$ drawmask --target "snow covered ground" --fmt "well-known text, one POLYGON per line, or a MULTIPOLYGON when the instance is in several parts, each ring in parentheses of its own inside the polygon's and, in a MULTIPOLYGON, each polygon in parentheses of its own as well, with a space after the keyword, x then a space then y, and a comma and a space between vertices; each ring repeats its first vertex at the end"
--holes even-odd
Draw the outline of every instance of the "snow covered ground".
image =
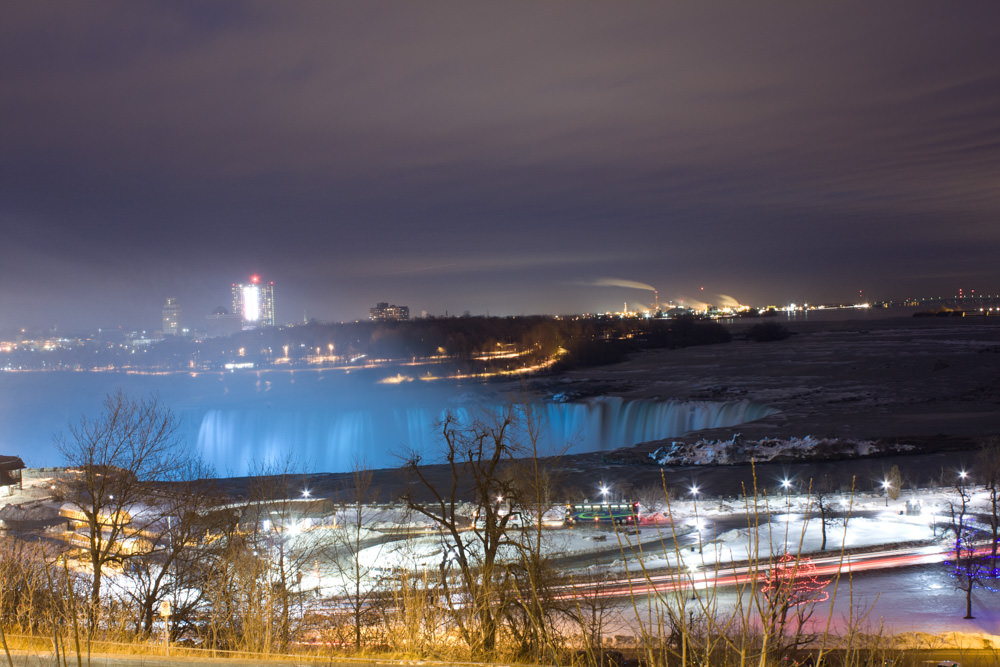
MULTIPOLYGON (((728 563, 790 552, 816 555, 821 545, 821 526, 813 500, 804 495, 791 494, 739 501, 691 497, 646 511, 639 531, 614 532, 607 527, 584 525, 568 528, 558 526, 562 507, 550 511, 543 531, 545 552, 586 574, 616 578, 637 570, 634 552, 639 551, 648 572, 676 568, 709 572, 728 563), (747 516, 761 516, 759 526, 747 521, 747 516)), ((861 609, 867 613, 861 626, 890 633, 925 633, 926 642, 950 632, 978 633, 1000 646, 1000 595, 978 590, 974 597, 975 620, 964 620, 964 593, 956 590, 946 562, 844 577, 837 588, 830 586, 831 599, 815 618, 830 619, 832 632, 843 630, 861 609)), ((840 510, 850 510, 851 518, 828 525, 826 553, 834 555, 843 550, 894 544, 942 542, 941 526, 950 522, 950 506, 958 497, 950 488, 905 491, 898 499, 887 501, 884 496, 865 494, 830 498, 840 510)), ((436 570, 449 551, 448 541, 432 530, 431 522, 395 505, 363 508, 360 561, 372 578, 399 570, 436 570)), ((26 475, 24 490, 1 500, 5 513, 22 515, 43 511, 52 480, 48 475, 26 475)), ((298 540, 342 540, 344 527, 353 523, 349 511, 304 521, 298 540)), ((301 586, 334 595, 343 584, 333 567, 306 573, 301 586)), ((636 606, 622 604, 617 622, 608 627, 623 635, 636 625, 636 606)), ((737 604, 734 589, 721 589, 715 600, 720 609, 737 604)), ((982 491, 972 496, 972 509, 985 510, 986 495, 982 491)))
MULTIPOLYGON (((710 499, 676 501, 668 510, 673 522, 662 519, 668 512, 653 513, 638 533, 610 531, 607 527, 580 525, 573 528, 545 528, 544 548, 551 557, 577 556, 573 565, 589 575, 604 573, 610 578, 637 570, 633 552, 640 551, 647 571, 676 568, 710 571, 729 563, 790 552, 816 554, 821 546, 821 524, 808 497, 792 494, 758 502, 757 515, 772 518, 753 527, 746 522, 748 503, 722 502, 710 499), (602 564, 586 564, 590 553, 602 564), (716 530, 722 524, 743 526, 716 530)), ((844 577, 831 601, 830 613, 817 614, 817 618, 831 616, 833 631, 846 627, 850 615, 865 609, 864 627, 896 633, 919 632, 938 634, 948 631, 986 632, 1000 637, 1000 597, 983 591, 975 595, 976 621, 963 621, 964 595, 955 589, 946 562, 912 568, 844 577)), ((834 556, 842 550, 909 543, 941 543, 941 526, 950 520, 949 504, 957 499, 954 492, 946 489, 910 491, 887 503, 884 496, 862 495, 841 498, 841 509, 850 509, 852 518, 828 526, 826 553, 834 556)), ((361 561, 374 572, 388 572, 398 569, 437 569, 450 547, 440 535, 427 534, 371 546, 361 552, 361 561)), ((720 605, 736 603, 733 592, 724 589, 718 599, 720 605)), ((975 506, 982 509, 985 495, 974 496, 975 506)), ((626 612, 619 632, 627 632, 629 623, 626 612)), ((325 580, 322 588, 336 588, 336 582, 325 580)))
POLYGON ((798 460, 803 461, 826 458, 853 458, 900 453, 915 450, 915 446, 903 443, 892 443, 844 438, 822 438, 809 435, 783 438, 767 437, 756 439, 747 439, 737 432, 726 439, 704 438, 691 441, 674 441, 651 452, 648 456, 659 466, 696 465, 708 465, 757 462, 758 463, 775 460, 798 460))

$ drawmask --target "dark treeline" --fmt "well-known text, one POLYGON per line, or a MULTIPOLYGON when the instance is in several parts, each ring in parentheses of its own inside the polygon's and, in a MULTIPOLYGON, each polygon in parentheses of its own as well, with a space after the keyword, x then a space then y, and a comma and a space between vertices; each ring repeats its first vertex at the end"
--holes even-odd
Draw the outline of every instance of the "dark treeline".
POLYGON ((673 348, 730 341, 729 331, 717 323, 693 318, 672 319, 560 318, 544 316, 488 317, 430 318, 399 322, 362 322, 339 324, 311 324, 246 331, 222 338, 170 338, 143 346, 93 341, 50 350, 10 352, 0 362, 8 368, 45 369, 141 368, 162 370, 219 369, 230 363, 252 363, 256 368, 279 364, 304 365, 325 357, 331 363, 361 363, 365 360, 406 360, 439 356, 449 358, 473 370, 536 365, 559 355, 561 368, 609 363, 622 360, 628 353, 645 348, 673 348), (515 351, 521 354, 513 359, 509 355, 515 351))
POLYGON ((726 328, 716 322, 691 318, 681 318, 670 320, 625 320, 608 318, 582 321, 582 326, 571 336, 567 337, 565 348, 569 353, 558 363, 558 369, 564 370, 575 367, 614 363, 624 360, 628 354, 642 349, 665 348, 678 348, 708 344, 725 343, 731 341, 731 335, 726 328))

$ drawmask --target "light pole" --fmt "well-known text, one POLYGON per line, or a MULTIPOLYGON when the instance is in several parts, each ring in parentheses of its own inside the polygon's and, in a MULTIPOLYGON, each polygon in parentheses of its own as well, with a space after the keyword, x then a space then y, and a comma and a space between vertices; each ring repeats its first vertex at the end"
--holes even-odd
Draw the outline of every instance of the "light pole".
POLYGON ((881 484, 882 488, 885 493, 885 506, 888 507, 889 494, 892 488, 892 483, 888 479, 884 479, 881 484))
POLYGON ((786 515, 790 513, 790 491, 794 483, 788 478, 783 478, 780 483, 782 488, 784 491, 786 499, 786 515))
POLYGON ((786 477, 781 480, 780 484, 785 493, 786 501, 786 513, 784 518, 785 522, 785 549, 787 550, 788 537, 790 518, 790 490, 792 486, 792 481, 786 477))
POLYGON ((702 541, 700 519, 697 510, 697 500, 700 490, 696 484, 693 484, 690 488, 690 492, 693 498, 693 508, 695 519, 695 528, 697 535, 699 555, 703 555, 703 546, 702 541))
POLYGON ((615 523, 614 518, 610 506, 608 498, 610 490, 610 487, 603 482, 602 481, 599 488, 602 498, 602 503, 608 513, 608 520, 614 527, 615 523))

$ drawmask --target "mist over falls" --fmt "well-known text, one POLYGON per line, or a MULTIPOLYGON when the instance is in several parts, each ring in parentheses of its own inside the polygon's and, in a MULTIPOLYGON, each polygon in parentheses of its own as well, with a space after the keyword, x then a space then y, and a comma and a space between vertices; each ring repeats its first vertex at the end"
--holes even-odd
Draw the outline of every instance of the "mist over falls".
MULTIPOLYGON (((500 406, 482 404, 471 407, 444 408, 375 406, 363 411, 289 411, 211 410, 203 417, 197 440, 199 452, 218 467, 234 466, 238 471, 265 462, 281 464, 290 454, 298 465, 317 472, 347 472, 357 464, 372 468, 399 467, 408 452, 417 452, 425 463, 437 462, 443 442, 439 424, 449 412, 463 425, 499 412, 500 406)), ((602 451, 680 435, 694 430, 730 426, 766 417, 775 410, 744 401, 731 403, 627 401, 616 397, 601 397, 573 403, 536 403, 519 407, 522 412, 532 415, 538 426, 538 451, 540 455, 602 451)), ((526 433, 514 433, 523 446, 530 444, 526 433)))
POLYGON ((89 419, 98 416, 103 395, 120 389, 134 398, 154 395, 180 419, 179 439, 203 457, 222 476, 244 475, 268 464, 289 465, 300 471, 327 472, 349 471, 358 464, 374 468, 399 466, 409 452, 418 452, 424 462, 435 462, 443 448, 439 422, 448 412, 463 422, 485 417, 511 401, 526 408, 540 426, 539 450, 542 455, 608 450, 637 443, 676 436, 694 430, 735 425, 769 416, 775 409, 747 402, 664 402, 603 397, 569 402, 506 395, 495 385, 453 382, 413 382, 395 386, 378 383, 396 370, 348 372, 325 371, 267 371, 240 373, 182 373, 154 375, 115 373, 48 372, 0 374, 0 442, 2 453, 21 456, 29 467, 63 465, 54 441, 85 414, 89 419))

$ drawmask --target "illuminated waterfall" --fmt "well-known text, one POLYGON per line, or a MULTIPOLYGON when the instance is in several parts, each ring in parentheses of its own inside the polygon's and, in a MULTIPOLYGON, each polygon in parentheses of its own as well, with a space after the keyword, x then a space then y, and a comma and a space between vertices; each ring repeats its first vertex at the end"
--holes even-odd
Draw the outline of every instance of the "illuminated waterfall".
MULTIPOLYGON (((54 434, 77 422, 82 414, 94 415, 104 394, 121 389, 134 398, 154 394, 180 418, 179 442, 194 449, 221 475, 244 475, 265 466, 290 464, 294 469, 319 472, 349 471, 357 464, 375 468, 398 467, 409 453, 418 453, 425 462, 436 461, 443 445, 438 423, 448 411, 465 424, 502 404, 504 399, 487 385, 454 383, 385 385, 378 381, 397 369, 381 369, 368 372, 271 372, 150 375, 60 372, 0 375, 0 442, 8 443, 32 467, 62 465, 62 459, 54 443, 54 434)), ((609 450, 642 442, 673 437, 693 430, 730 426, 762 418, 774 412, 772 408, 747 402, 697 402, 626 400, 616 397, 599 397, 573 402, 540 401, 524 407, 539 423, 541 454, 609 450)))
MULTIPOLYGON (((210 410, 203 416, 197 438, 199 452, 223 474, 241 474, 264 465, 290 462, 297 468, 321 472, 343 472, 357 465, 379 468, 400 466, 407 454, 415 451, 426 463, 435 461, 443 443, 437 424, 447 411, 423 407, 383 407, 366 410, 312 410, 257 411, 236 409, 210 410)), ((579 402, 534 404, 528 407, 539 423, 541 454, 602 451, 675 436, 695 430, 731 426, 765 417, 775 410, 748 402, 664 402, 602 397, 579 402)), ((471 407, 450 410, 463 423, 484 412, 482 408, 471 407)))

